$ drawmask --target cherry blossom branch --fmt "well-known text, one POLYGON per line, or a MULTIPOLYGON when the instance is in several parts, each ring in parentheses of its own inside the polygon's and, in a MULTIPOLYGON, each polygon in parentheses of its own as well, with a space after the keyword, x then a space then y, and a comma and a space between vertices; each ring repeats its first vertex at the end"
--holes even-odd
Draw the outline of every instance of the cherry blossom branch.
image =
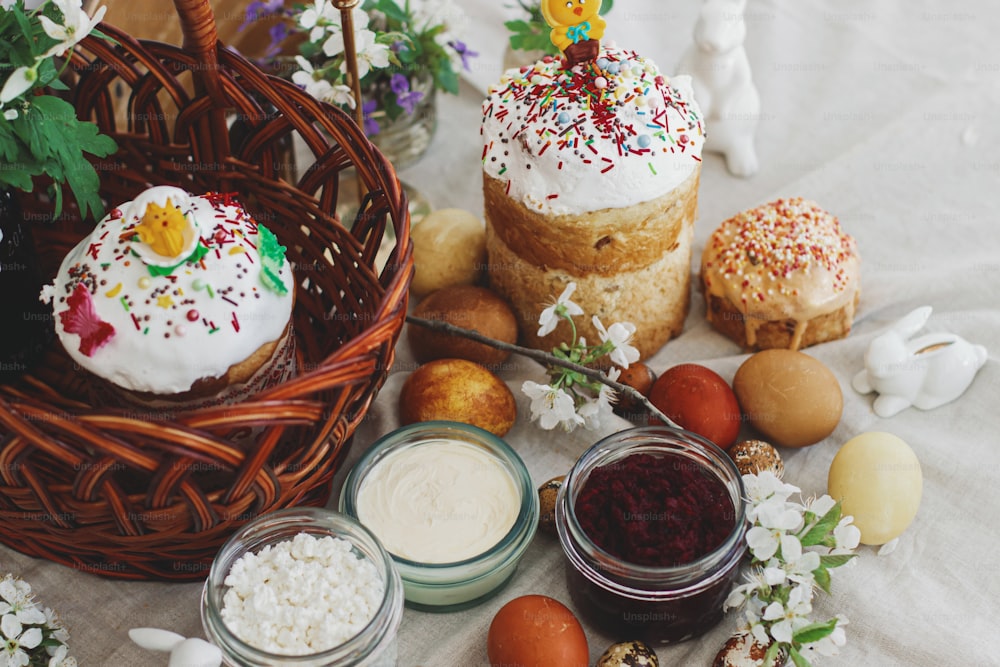
POLYGON ((621 394, 625 394, 639 403, 652 415, 666 424, 676 428, 681 428, 653 404, 642 394, 631 386, 610 379, 603 372, 562 359, 543 351, 508 343, 491 338, 473 330, 467 329, 439 320, 432 320, 409 315, 405 318, 408 323, 424 327, 431 330, 459 336, 502 350, 518 354, 532 359, 546 366, 560 366, 610 387, 621 394))

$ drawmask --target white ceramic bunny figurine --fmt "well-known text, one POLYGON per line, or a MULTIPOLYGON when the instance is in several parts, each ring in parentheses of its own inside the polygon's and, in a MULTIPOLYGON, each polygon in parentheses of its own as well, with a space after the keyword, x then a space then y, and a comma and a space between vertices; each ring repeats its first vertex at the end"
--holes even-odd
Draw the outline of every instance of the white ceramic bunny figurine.
POLYGON ((925 324, 931 315, 932 307, 924 306, 909 313, 872 341, 865 355, 865 369, 854 376, 852 384, 857 391, 864 394, 876 391, 879 395, 874 402, 874 411, 879 417, 888 418, 911 406, 925 410, 938 407, 956 399, 969 387, 978 370, 986 363, 987 352, 984 346, 971 344, 959 336, 948 333, 932 333, 910 340, 925 324))
POLYGON ((754 146, 754 137, 760 112, 760 98, 752 79, 750 64, 743 45, 746 34, 744 15, 746 0, 704 0, 694 30, 694 42, 683 55, 676 72, 692 76, 695 99, 704 114, 707 136, 706 151, 724 154, 728 169, 734 176, 747 177, 757 173, 758 162, 754 146))
POLYGON ((129 636, 132 641, 143 648, 150 650, 170 653, 168 667, 220 667, 222 660, 221 650, 217 646, 199 638, 185 638, 177 633, 155 628, 134 628, 129 630, 129 636))

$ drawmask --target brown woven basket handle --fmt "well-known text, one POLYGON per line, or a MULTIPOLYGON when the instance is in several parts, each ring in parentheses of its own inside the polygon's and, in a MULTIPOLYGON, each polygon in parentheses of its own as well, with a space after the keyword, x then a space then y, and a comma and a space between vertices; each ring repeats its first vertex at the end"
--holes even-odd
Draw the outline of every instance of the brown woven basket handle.
POLYGON ((228 154, 229 147, 226 139, 224 113, 227 102, 223 90, 218 59, 218 50, 219 42, 215 18, 209 0, 173 0, 179 16, 183 38, 182 47, 185 52, 197 58, 199 65, 193 72, 196 92, 206 94, 212 101, 215 108, 200 129, 205 148, 211 147, 211 153, 201 156, 207 161, 216 163, 224 156, 228 154))
POLYGON ((199 76, 204 82, 208 90, 219 89, 217 59, 218 36, 215 19, 209 0, 174 0, 181 24, 183 39, 182 47, 186 52, 197 57, 199 62, 204 65, 199 76))

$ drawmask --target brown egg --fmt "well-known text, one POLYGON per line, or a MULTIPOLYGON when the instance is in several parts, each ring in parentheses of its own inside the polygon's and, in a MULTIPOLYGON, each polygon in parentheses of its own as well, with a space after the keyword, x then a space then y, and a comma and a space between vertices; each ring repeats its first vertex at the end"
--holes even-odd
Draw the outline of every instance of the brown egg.
POLYGON ((559 491, 563 484, 565 476, 557 476, 547 481, 538 488, 539 506, 539 527, 543 530, 552 534, 556 534, 555 513, 556 502, 559 491))
MULTIPOLYGON (((768 647, 757 643, 750 634, 739 634, 730 638, 716 656, 711 667, 758 667, 766 654, 768 647)), ((780 660, 775 664, 785 664, 780 660)))
POLYGON ((408 377, 401 388, 399 399, 400 418, 403 425, 419 422, 438 420, 455 421, 475 425, 499 436, 506 435, 516 420, 516 404, 514 396, 506 384, 481 365, 462 359, 439 359, 421 366, 408 377))
POLYGON ((655 651, 641 641, 627 641, 613 644, 607 648, 598 660, 595 667, 659 667, 659 662, 655 651))
MULTIPOLYGON (((461 285, 442 288, 434 292, 421 301, 412 312, 415 317, 446 322, 458 327, 475 331, 487 337, 507 343, 516 343, 518 334, 517 322, 513 311, 505 300, 487 288, 468 285, 461 285)), ((407 328, 407 334, 414 356, 420 364, 439 358, 459 358, 473 361, 489 368, 495 368, 510 356, 509 352, 456 335, 437 331, 411 323, 407 328)))
POLYGON ((735 463, 741 475, 756 474, 765 470, 769 470, 778 478, 783 477, 784 467, 778 451, 769 443, 759 440, 747 440, 736 443, 728 452, 735 463))
POLYGON ((839 423, 843 407, 843 397, 837 378, 823 363, 805 353, 783 349, 770 349, 752 355, 738 368, 733 381, 733 388, 745 416, 753 427, 769 441, 778 446, 801 447, 816 443, 830 435, 839 423))
POLYGON ((550 597, 539 595, 526 595, 512 600, 502 607, 495 616, 488 631, 487 650, 490 666, 498 667, 587 667, 589 663, 589 650, 586 636, 582 627, 574 615, 565 605, 550 597))
MULTIPOLYGON (((618 381, 634 389, 643 396, 648 397, 650 391, 657 378, 656 374, 647 364, 640 362, 631 363, 628 368, 622 370, 618 381)), ((613 412, 623 417, 637 421, 646 419, 648 412, 638 399, 621 392, 613 412)))

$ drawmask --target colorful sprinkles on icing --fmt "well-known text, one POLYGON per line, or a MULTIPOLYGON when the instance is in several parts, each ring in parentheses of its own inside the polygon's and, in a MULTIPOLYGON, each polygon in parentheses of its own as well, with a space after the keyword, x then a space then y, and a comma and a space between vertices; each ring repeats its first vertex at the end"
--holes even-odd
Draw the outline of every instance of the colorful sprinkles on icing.
MULTIPOLYGON (((116 364, 140 378, 168 374, 160 371, 148 372, 133 368, 145 362, 133 356, 150 343, 125 343, 125 338, 152 336, 163 345, 184 345, 198 360, 191 359, 191 376, 169 391, 182 390, 197 378, 212 374, 200 364, 218 359, 220 373, 268 340, 276 340, 283 332, 291 306, 292 275, 282 247, 271 232, 255 222, 230 193, 211 193, 201 196, 187 196, 184 210, 150 206, 153 215, 141 219, 142 206, 131 206, 131 202, 113 210, 64 261, 53 296, 65 333, 80 334, 79 352, 103 367, 116 364), (190 221, 197 221, 198 237, 193 250, 186 249, 170 267, 148 262, 145 244, 154 243, 161 256, 181 249, 180 235, 190 221), (260 291, 248 282, 249 269, 267 275, 263 280, 274 294, 262 301, 260 291), (221 341, 226 350, 206 347, 208 336, 224 330, 215 323, 229 322, 228 338, 221 341), (236 361, 222 359, 231 347, 236 361), (265 261, 258 263, 258 247, 265 261), (121 362, 126 356, 132 363, 121 362)), ((178 376, 188 373, 175 364, 169 370, 178 376)))
POLYGON ((813 202, 800 198, 779 200, 741 213, 723 223, 707 242, 711 258, 705 262, 707 287, 711 288, 711 275, 720 275, 729 287, 741 294, 741 303, 745 309, 752 303, 765 303, 776 296, 793 297, 798 296, 797 277, 823 270, 829 277, 834 292, 843 292, 848 286, 849 277, 845 269, 845 264, 856 256, 855 240, 842 230, 837 219, 813 202))
MULTIPOLYGON (((688 161, 689 169, 698 161, 705 132, 701 117, 690 97, 660 74, 654 64, 632 51, 610 47, 602 49, 599 58, 568 67, 563 59, 547 56, 531 66, 508 71, 483 103, 484 129, 483 164, 487 173, 502 179, 537 179, 529 173, 533 168, 560 172, 565 169, 589 171, 613 177, 628 160, 639 164, 626 178, 656 179, 663 176, 657 168, 663 160, 688 161)), ((532 195, 542 201, 549 192, 532 195)))

